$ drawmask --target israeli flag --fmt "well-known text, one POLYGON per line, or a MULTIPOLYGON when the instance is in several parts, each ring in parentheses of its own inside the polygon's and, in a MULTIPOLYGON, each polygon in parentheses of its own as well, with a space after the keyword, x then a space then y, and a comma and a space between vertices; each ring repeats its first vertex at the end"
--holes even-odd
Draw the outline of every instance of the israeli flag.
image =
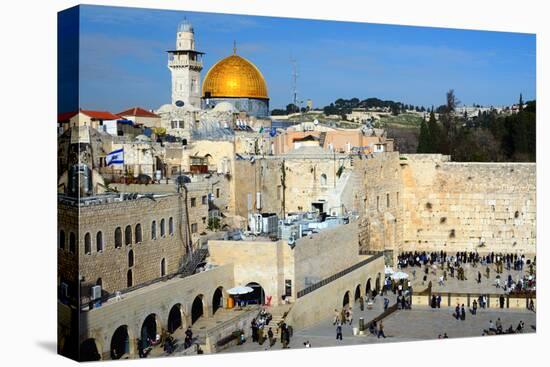
POLYGON ((106 162, 107 166, 109 166, 113 164, 124 164, 124 150, 122 147, 121 149, 115 150, 109 153, 106 158, 106 162))

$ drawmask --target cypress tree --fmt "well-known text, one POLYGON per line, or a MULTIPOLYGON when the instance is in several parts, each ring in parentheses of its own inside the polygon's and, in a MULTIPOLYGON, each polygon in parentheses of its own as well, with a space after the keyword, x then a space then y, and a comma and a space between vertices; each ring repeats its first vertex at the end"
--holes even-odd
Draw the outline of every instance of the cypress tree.
POLYGON ((439 153, 439 147, 441 139, 439 127, 435 117, 435 114, 432 108, 427 126, 428 132, 428 136, 431 138, 427 147, 427 153, 439 153))
POLYGON ((422 119, 418 144, 417 149, 417 153, 430 153, 431 147, 431 139, 429 131, 425 120, 423 119, 422 119))

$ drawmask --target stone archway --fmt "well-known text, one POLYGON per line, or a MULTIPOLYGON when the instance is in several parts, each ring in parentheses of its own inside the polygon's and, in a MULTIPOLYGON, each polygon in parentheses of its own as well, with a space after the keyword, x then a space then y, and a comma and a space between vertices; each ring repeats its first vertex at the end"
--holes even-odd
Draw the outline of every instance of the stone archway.
POLYGON ((354 297, 354 301, 358 301, 361 297, 361 286, 359 283, 356 287, 354 297))
POLYGON ((173 333, 179 328, 183 328, 185 323, 185 316, 183 312, 182 304, 178 303, 171 307, 168 317, 167 324, 167 329, 169 333, 173 333))
POLYGON ((90 338, 82 342, 80 347, 79 356, 79 361, 83 362, 90 361, 96 361, 101 360, 101 349, 94 338, 90 338))
POLYGON ((253 292, 240 297, 238 298, 244 300, 250 303, 254 303, 262 305, 265 304, 265 293, 264 289, 259 283, 255 282, 251 282, 245 285, 253 289, 253 292))
POLYGON ((365 295, 369 297, 371 296, 372 288, 371 283, 371 279, 370 277, 367 281, 365 288, 365 295))
POLYGON ((156 314, 152 313, 147 316, 143 322, 141 327, 140 338, 142 347, 148 346, 150 342, 156 339, 156 334, 161 335, 162 333, 160 322, 156 314))
POLYGON ((221 286, 217 288, 216 289, 212 297, 212 314, 214 315, 218 309, 223 308, 224 302, 223 286, 222 288, 221 286))
POLYGON ((204 307, 204 303, 203 298, 205 297, 201 294, 197 296, 196 296, 192 304, 191 311, 191 323, 193 324, 202 317, 205 316, 204 307))
POLYGON ((346 291, 343 298, 342 307, 346 308, 347 307, 349 306, 350 302, 350 291, 346 291))
POLYGON ((122 325, 117 328, 113 334, 110 345, 110 353, 111 359, 120 359, 124 355, 130 353, 130 339, 128 331, 128 325, 122 325))

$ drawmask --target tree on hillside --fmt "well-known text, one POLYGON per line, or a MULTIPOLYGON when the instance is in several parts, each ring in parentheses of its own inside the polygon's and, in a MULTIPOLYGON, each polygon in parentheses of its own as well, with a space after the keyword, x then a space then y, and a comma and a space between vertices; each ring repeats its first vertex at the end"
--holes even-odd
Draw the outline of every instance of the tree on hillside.
POLYGON ((420 130, 420 134, 418 140, 417 153, 430 153, 431 143, 431 139, 428 127, 426 122, 423 118, 421 123, 420 130))
POLYGON ((300 111, 299 107, 292 103, 291 103, 286 106, 286 113, 288 114, 295 113, 300 111))
POLYGON ((430 139, 430 144, 428 145, 428 149, 425 153, 438 153, 440 148, 441 140, 441 130, 435 117, 434 111, 432 106, 432 111, 430 112, 430 116, 427 125, 428 130, 430 139))

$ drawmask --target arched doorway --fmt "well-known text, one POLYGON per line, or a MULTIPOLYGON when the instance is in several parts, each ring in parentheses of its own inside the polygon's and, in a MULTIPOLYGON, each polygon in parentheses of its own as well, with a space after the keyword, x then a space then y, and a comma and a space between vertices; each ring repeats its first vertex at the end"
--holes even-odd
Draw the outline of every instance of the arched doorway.
POLYGON ((89 338, 82 343, 80 348, 79 359, 81 362, 90 361, 97 361, 101 359, 101 356, 96 343, 95 339, 89 338))
POLYGON ((223 308, 223 287, 218 287, 215 291, 212 298, 212 307, 213 315, 219 308, 223 308))
POLYGON ((251 287, 254 291, 240 298, 244 300, 248 303, 255 303, 261 305, 265 304, 265 293, 263 287, 258 283, 254 282, 250 282, 245 286, 251 287))
POLYGON ((169 313, 168 321, 167 325, 168 329, 168 332, 172 333, 183 326, 182 305, 178 303, 172 307, 169 313))
POLYGON ((125 354, 129 353, 129 340, 128 327, 125 325, 121 325, 123 326, 118 327, 114 333, 111 340, 110 351, 111 355, 111 359, 119 359, 125 354))
POLYGON ((342 306, 345 308, 349 306, 350 300, 350 293, 351 292, 347 291, 344 296, 343 299, 342 306))
POLYGON ((191 321, 193 325, 199 318, 201 318, 204 314, 203 295, 198 295, 194 300, 192 305, 191 316, 191 321))
POLYGON ((156 314, 149 314, 145 319, 142 325, 141 332, 141 340, 143 344, 141 345, 149 345, 148 340, 155 340, 157 334, 161 334, 156 314))
POLYGON ((357 301, 361 298, 361 286, 360 284, 356 286, 355 293, 354 300, 357 301))
POLYGON ((127 287, 132 287, 133 285, 133 278, 132 269, 129 269, 127 273, 127 287))

